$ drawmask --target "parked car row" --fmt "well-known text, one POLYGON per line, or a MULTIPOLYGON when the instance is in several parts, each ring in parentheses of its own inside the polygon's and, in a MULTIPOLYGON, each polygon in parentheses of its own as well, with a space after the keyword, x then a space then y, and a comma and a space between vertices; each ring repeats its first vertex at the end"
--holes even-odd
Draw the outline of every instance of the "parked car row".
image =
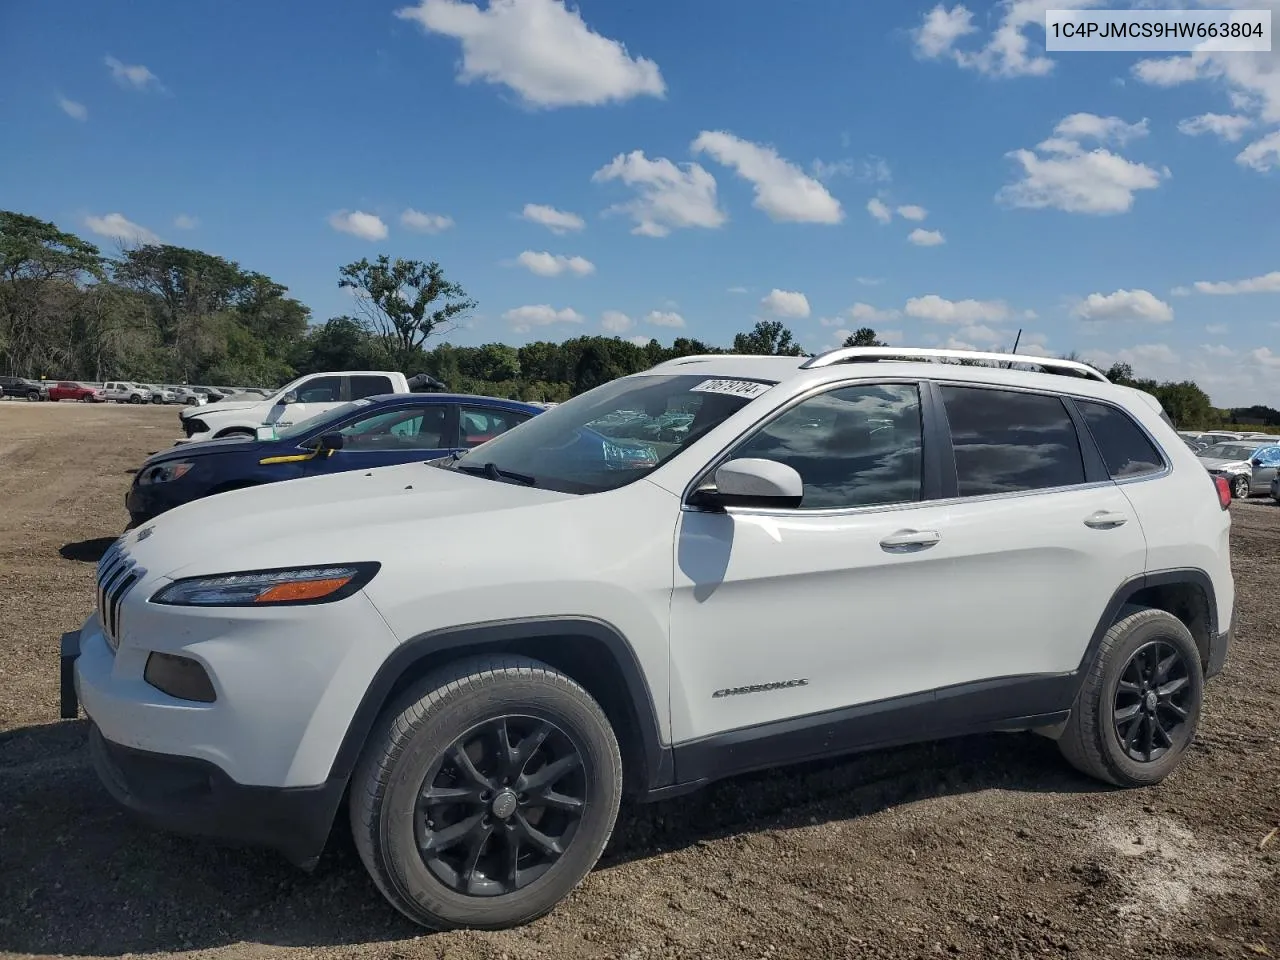
POLYGON ((843 348, 813 357, 687 356, 599 386, 551 409, 491 398, 401 389, 353 397, 376 372, 335 372, 303 378, 257 404, 226 411, 254 426, 254 436, 179 445, 144 462, 126 503, 143 522, 115 541, 97 566, 97 611, 62 639, 63 717, 86 713, 93 764, 108 793, 161 827, 272 846, 303 867, 315 866, 338 817, 348 821, 360 859, 389 903, 425 927, 509 928, 546 914, 582 880, 605 848, 623 799, 662 800, 740 773, 909 742, 988 732, 1033 732, 1056 741, 1067 762, 1095 780, 1128 788, 1156 785, 1175 769, 1195 738, 1207 680, 1223 670, 1234 628, 1228 476, 1206 473, 1154 398, 1072 360, 947 350, 843 348), (936 361, 1001 361, 999 368, 936 361))
POLYGON ((1211 475, 1224 477, 1230 485, 1233 498, 1243 500, 1255 495, 1269 493, 1280 466, 1280 437, 1270 437, 1266 442, 1255 440, 1229 440, 1213 444, 1196 451, 1196 455, 1211 475))
POLYGON ((181 404, 187 406, 198 406, 230 399, 258 401, 272 392, 256 387, 221 387, 144 383, 132 381, 118 381, 94 382, 65 380, 53 381, 4 376, 0 380, 0 397, 33 401, 49 401, 72 400, 82 402, 110 402, 135 404, 181 404))

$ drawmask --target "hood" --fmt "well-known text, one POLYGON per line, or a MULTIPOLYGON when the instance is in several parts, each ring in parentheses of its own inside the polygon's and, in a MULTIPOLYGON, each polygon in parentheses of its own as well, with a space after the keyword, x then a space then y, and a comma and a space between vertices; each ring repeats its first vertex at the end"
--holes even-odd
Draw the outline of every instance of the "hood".
POLYGON ((1248 459, 1220 459, 1199 457, 1200 461, 1204 466, 1208 470, 1249 471, 1252 467, 1248 459))
POLYGON ((483 514, 487 531, 494 522, 506 526, 504 513, 577 498, 566 494, 495 481, 419 463, 408 464, 291 480, 224 493, 183 504, 124 536, 124 545, 140 564, 155 574, 172 577, 300 565, 330 564, 379 559, 407 548, 433 551, 432 521, 458 519, 483 514))
POLYGON ((239 438, 222 439, 180 444, 152 454, 144 461, 143 468, 157 463, 188 459, 192 457, 214 454, 229 453, 240 453, 263 448, 267 445, 255 440, 247 440, 239 438))
POLYGON ((226 400, 216 401, 207 400, 207 404, 197 410, 184 411, 179 415, 184 418, 196 415, 202 419, 213 414, 224 411, 234 411, 243 410, 259 406, 267 401, 261 398, 255 401, 230 401, 226 400))

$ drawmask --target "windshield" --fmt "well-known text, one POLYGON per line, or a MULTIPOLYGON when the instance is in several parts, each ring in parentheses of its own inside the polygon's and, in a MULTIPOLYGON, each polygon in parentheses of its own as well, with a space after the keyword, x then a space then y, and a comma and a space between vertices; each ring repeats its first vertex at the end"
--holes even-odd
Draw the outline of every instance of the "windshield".
POLYGON ((487 468, 490 478, 504 474, 521 477, 540 488, 580 494, 597 493, 621 487, 650 473, 773 385, 772 381, 709 378, 698 375, 641 375, 614 380, 552 408, 442 466, 478 473, 487 468))
POLYGON ((1258 444, 1243 444, 1221 443, 1203 449, 1199 455, 1207 459, 1236 460, 1248 460, 1258 448, 1258 444))
POLYGON ((370 402, 366 399, 359 399, 346 403, 339 407, 321 412, 302 420, 283 430, 276 430, 275 439, 280 440, 292 440, 302 438, 326 422, 339 422, 370 402))

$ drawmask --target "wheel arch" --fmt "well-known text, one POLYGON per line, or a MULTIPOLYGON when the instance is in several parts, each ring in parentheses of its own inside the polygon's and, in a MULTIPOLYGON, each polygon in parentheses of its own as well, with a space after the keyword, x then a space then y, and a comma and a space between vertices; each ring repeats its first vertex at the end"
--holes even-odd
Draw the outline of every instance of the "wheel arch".
POLYGON ((1135 605, 1164 610, 1177 618, 1187 626, 1195 640, 1203 668, 1209 673, 1213 644, 1219 633, 1216 596, 1212 580, 1204 570, 1197 568, 1177 568, 1146 573, 1127 580, 1117 589, 1094 630, 1076 675, 1083 676, 1093 661, 1105 635, 1126 605, 1135 605))
POLYGON ((624 792, 639 797, 674 780, 672 751, 662 744, 657 709, 635 653, 623 635, 609 623, 588 617, 556 617, 484 622, 420 634, 400 645, 380 667, 353 715, 330 770, 329 781, 348 782, 373 727, 383 708, 418 678, 454 660, 476 653, 518 653, 546 663, 577 681, 600 705, 615 730, 623 760, 624 792))
POLYGON ((216 431, 213 436, 213 439, 219 439, 234 435, 241 436, 256 436, 256 431, 252 428, 241 425, 229 425, 216 431))

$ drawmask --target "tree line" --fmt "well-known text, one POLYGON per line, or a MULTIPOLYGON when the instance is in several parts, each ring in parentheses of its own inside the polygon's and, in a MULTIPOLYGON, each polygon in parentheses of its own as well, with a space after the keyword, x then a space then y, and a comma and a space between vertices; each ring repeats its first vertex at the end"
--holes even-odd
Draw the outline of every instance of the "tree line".
MULTIPOLYGON (((725 352, 801 356, 808 353, 781 321, 760 321, 724 347, 681 336, 667 346, 654 339, 643 345, 614 336, 585 335, 558 342, 538 341, 517 347, 497 342, 465 347, 438 341, 478 305, 459 284, 447 278, 441 264, 381 256, 340 266, 336 283, 353 294, 354 313, 313 324, 311 310, 274 279, 203 251, 160 243, 132 245, 111 258, 90 242, 47 221, 18 212, 0 211, 0 366, 7 374, 52 379, 275 386, 304 373, 346 369, 397 369, 410 375, 426 371, 454 391, 558 402, 615 378, 682 356, 725 352)), ((1137 378, 1130 368, 1117 364, 1107 375, 1156 394, 1179 426, 1211 426, 1228 419, 1193 382, 1163 383, 1137 378)), ((872 328, 861 328, 845 340, 844 346, 883 346, 872 328)), ((1280 426, 1280 411, 1254 407, 1250 415, 1280 426)))

